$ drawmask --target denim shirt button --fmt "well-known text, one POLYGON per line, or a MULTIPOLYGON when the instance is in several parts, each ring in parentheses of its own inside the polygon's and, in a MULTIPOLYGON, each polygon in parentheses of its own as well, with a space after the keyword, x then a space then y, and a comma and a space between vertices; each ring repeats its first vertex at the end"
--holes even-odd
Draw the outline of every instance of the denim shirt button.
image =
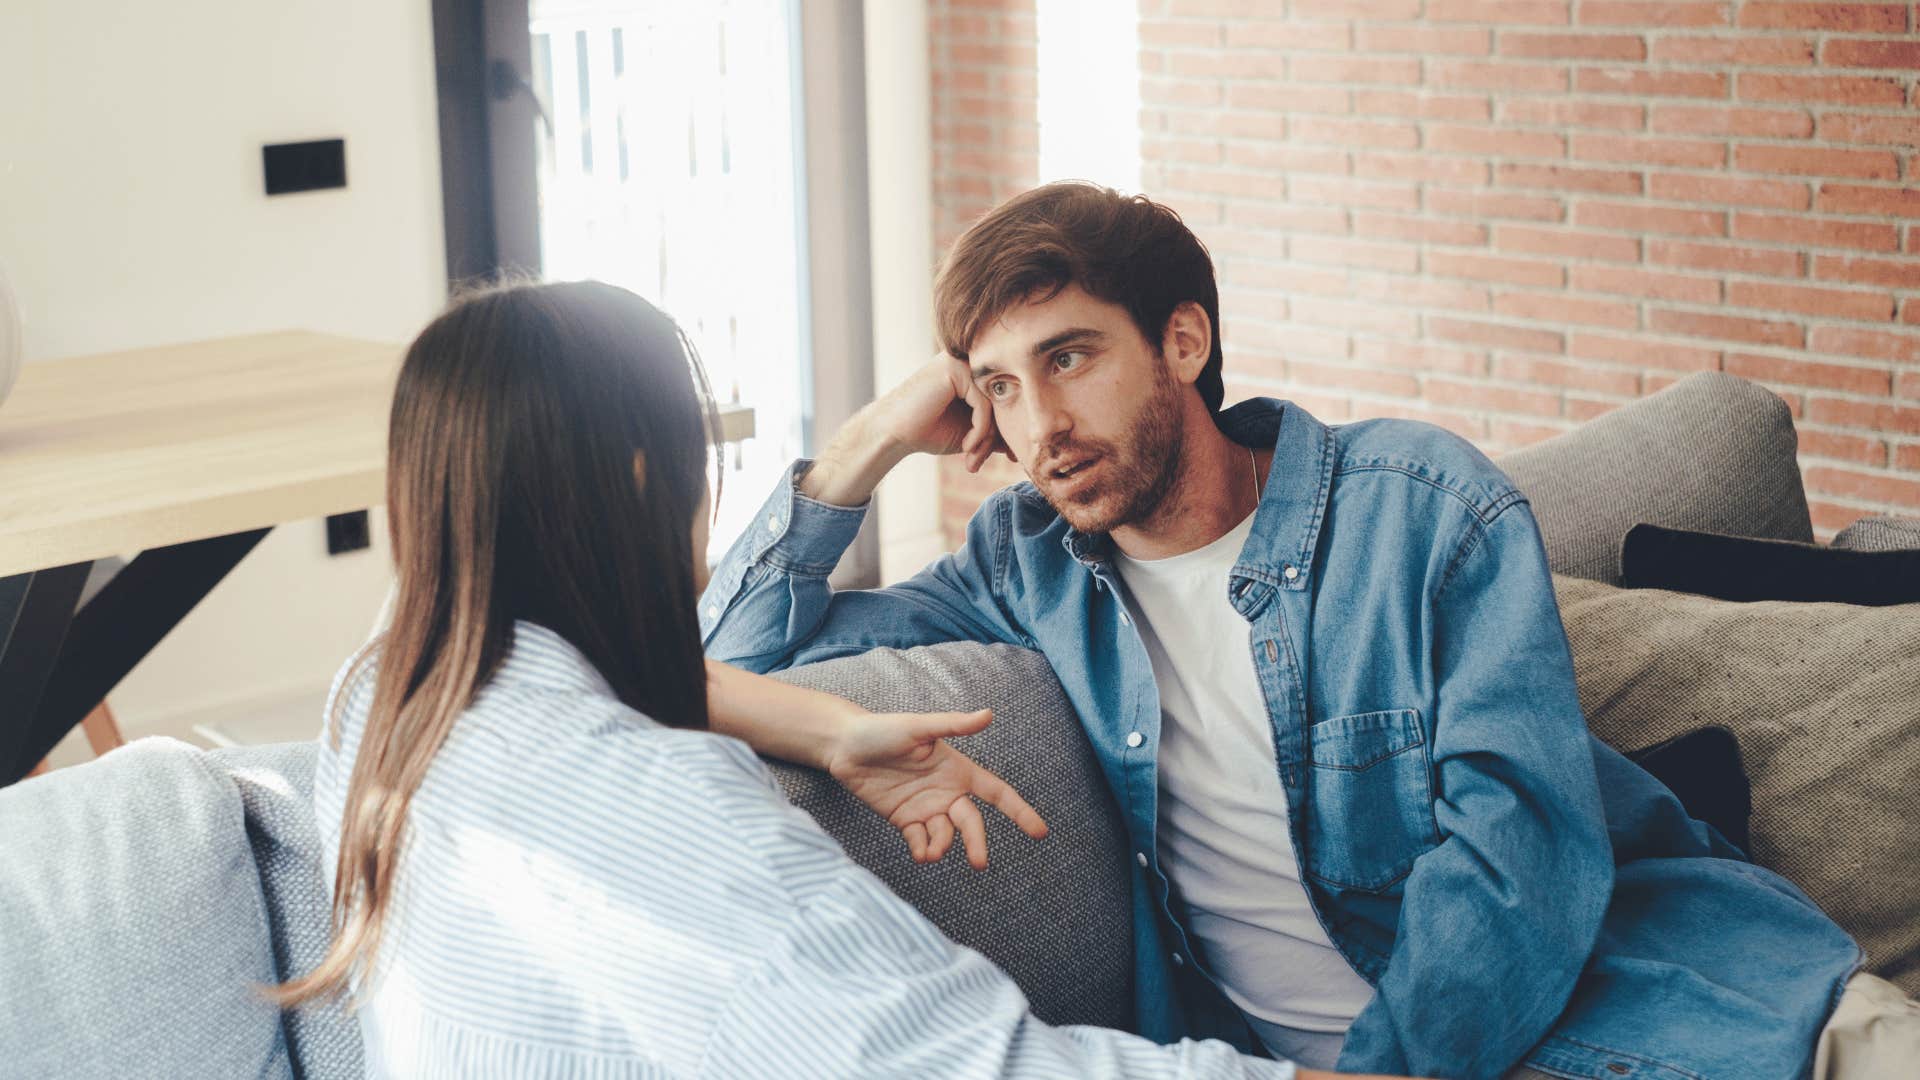
POLYGON ((1144 736, 1140 731, 1135 731, 1128 734, 1125 741, 1127 746, 1131 748, 1138 748, 1144 743, 1144 736))
POLYGON ((1122 625, 1130 625, 1130 619, 1128 615, 1125 611, 1120 611, 1118 618, 1122 625))
POLYGON ((1183 956, 1178 952, 1171 953, 1171 960, 1174 966, 1179 967, 1184 965, 1185 961, 1183 956))
POLYGON ((1289 565, 1284 568, 1283 573, 1284 578, 1289 581, 1295 581, 1299 576, 1299 568, 1289 565))
POLYGON ((1147 867, 1149 863, 1148 857, 1145 852, 1136 852, 1136 862, 1143 868, 1147 867))

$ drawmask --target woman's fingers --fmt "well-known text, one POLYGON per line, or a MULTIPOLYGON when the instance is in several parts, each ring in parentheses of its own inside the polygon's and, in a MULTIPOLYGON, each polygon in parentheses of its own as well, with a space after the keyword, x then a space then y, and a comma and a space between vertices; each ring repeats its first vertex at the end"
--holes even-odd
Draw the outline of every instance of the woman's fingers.
POLYGON ((928 862, 936 862, 945 857, 950 848, 955 835, 955 828, 951 819, 945 814, 936 816, 928 821, 929 851, 928 862))
POLYGON ((1032 839, 1044 839, 1048 833, 1047 823, 1012 786, 989 770, 975 766, 972 793, 995 807, 1032 839))
POLYGON ((970 712, 939 713, 921 714, 911 721, 911 731, 917 740, 927 740, 975 734, 986 729, 992 722, 992 709, 982 709, 970 712))
POLYGON ((924 824, 917 822, 910 822, 901 830, 908 844, 911 857, 916 862, 930 861, 927 857, 929 846, 929 832, 924 824))
POLYGON ((970 864, 975 869, 985 869, 988 865, 988 854, 984 820, 970 797, 962 796, 949 808, 948 815, 958 829, 970 864))

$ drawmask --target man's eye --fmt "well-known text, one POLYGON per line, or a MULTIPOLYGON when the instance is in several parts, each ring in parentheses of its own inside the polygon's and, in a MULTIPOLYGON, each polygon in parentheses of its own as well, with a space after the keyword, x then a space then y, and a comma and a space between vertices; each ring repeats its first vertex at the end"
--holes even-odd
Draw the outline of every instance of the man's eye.
POLYGON ((1069 370, 1082 364, 1086 358, 1086 353, 1074 351, 1059 353, 1055 359, 1056 367, 1061 370, 1069 370))
POLYGON ((988 384, 988 392, 991 397, 998 398, 1005 398, 1005 392, 1010 389, 1010 384, 1004 380, 998 380, 988 384))

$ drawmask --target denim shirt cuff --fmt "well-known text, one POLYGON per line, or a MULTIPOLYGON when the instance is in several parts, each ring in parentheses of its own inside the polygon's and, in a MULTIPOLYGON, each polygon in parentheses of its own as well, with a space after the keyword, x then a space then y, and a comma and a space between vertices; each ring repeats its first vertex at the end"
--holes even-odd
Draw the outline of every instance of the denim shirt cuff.
POLYGON ((797 480, 813 462, 804 458, 792 465, 747 529, 745 546, 751 553, 752 562, 770 564, 792 574, 818 576, 828 575, 853 541, 867 513, 868 506, 840 507, 811 498, 798 491, 797 480))

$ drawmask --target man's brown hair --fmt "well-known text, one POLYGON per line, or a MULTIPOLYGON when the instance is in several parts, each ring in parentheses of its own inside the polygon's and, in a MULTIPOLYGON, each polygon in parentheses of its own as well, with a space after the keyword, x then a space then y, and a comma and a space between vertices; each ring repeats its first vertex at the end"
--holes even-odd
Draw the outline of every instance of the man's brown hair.
POLYGON ((1037 187, 1000 205, 969 229, 952 247, 935 283, 935 318, 942 345, 949 354, 963 360, 983 328, 1020 302, 1044 302, 1071 284, 1125 309, 1151 346, 1159 350, 1169 317, 1182 302, 1198 302, 1212 326, 1211 354, 1195 385, 1209 410, 1218 412, 1224 396, 1217 282, 1208 251, 1174 211, 1141 195, 1127 196, 1106 187, 1080 181, 1063 181, 1037 187))

